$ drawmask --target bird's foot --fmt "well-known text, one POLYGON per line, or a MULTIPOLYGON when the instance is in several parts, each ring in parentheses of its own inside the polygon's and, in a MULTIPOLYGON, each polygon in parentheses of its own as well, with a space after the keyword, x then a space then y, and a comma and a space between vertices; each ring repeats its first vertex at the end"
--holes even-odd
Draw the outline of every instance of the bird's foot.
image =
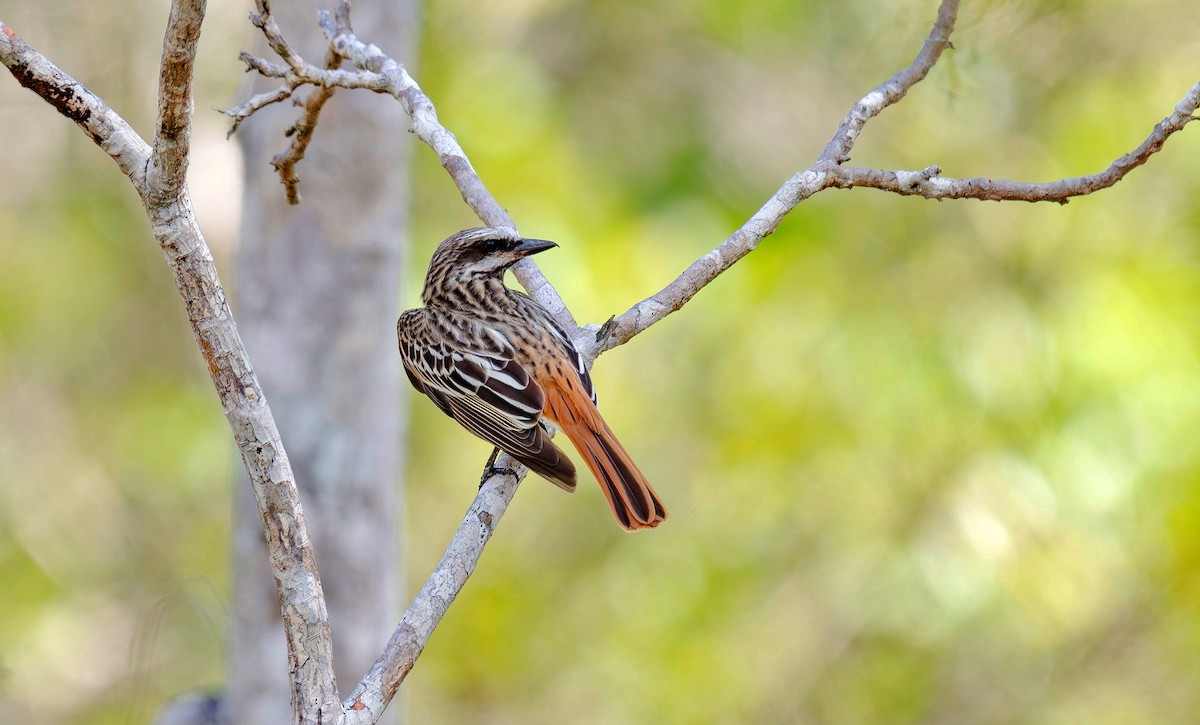
POLYGON ((485 465, 479 484, 479 490, 493 475, 510 475, 516 477, 517 473, 514 469, 504 466, 497 466, 496 461, 500 452, 500 448, 494 448, 492 453, 485 465))

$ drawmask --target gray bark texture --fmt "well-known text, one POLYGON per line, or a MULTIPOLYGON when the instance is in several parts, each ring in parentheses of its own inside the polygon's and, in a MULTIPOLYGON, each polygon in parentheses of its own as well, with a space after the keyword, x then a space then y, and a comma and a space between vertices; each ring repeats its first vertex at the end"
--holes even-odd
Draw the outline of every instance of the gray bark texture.
MULTIPOLYGON (((707 284, 755 249, 799 203, 826 189, 865 186, 910 196, 1061 202, 1111 186, 1158 151, 1168 137, 1186 127, 1200 102, 1200 83, 1196 84, 1139 148, 1117 160, 1108 170, 1093 175, 1044 184, 983 179, 959 180, 943 177, 934 165, 918 172, 890 171, 846 166, 864 124, 903 98, 914 85, 924 79, 950 44, 960 1, 942 0, 928 37, 913 62, 868 93, 852 107, 815 163, 794 175, 738 230, 707 254, 699 258, 666 287, 601 325, 578 326, 556 291, 530 258, 512 267, 519 282, 568 329, 578 350, 589 360, 639 334, 684 305, 707 284)), ((237 123, 290 97, 301 87, 365 89, 395 97, 411 117, 413 134, 435 152, 470 208, 489 226, 515 227, 513 220, 486 188, 453 134, 439 122, 434 105, 404 66, 375 45, 358 39, 349 22, 350 0, 339 0, 336 12, 322 12, 319 20, 333 53, 355 64, 357 71, 310 64, 287 40, 272 16, 268 0, 255 0, 259 12, 253 19, 285 66, 245 52, 240 56, 252 70, 281 83, 226 112, 237 123)), ((344 723, 373 723, 409 674, 430 636, 466 582, 526 471, 505 455, 496 464, 514 472, 489 474, 438 566, 405 613, 376 664, 343 703, 344 723)), ((294 168, 279 169, 286 185, 294 168)))
MULTIPOLYGON (((162 65, 158 122, 150 145, 103 102, 0 24, 0 59, 18 81, 70 118, 111 157, 137 188, 174 278, 246 468, 262 525, 248 516, 238 523, 237 564, 270 563, 260 572, 238 571, 234 646, 232 723, 376 723, 477 563, 525 472, 490 474, 432 575, 412 603, 366 675, 341 702, 332 667, 333 639, 313 541, 326 568, 343 679, 362 670, 391 622, 395 572, 390 479, 377 489, 384 468, 395 463, 400 424, 396 417, 399 374, 391 334, 396 311, 397 243, 403 214, 402 179, 368 176, 374 170, 403 168, 403 150, 369 139, 367 129, 394 136, 401 119, 365 98, 331 116, 305 168, 311 195, 333 204, 298 216, 277 206, 262 168, 255 169, 256 141, 247 139, 249 179, 241 276, 242 308, 252 320, 247 338, 266 375, 261 385, 238 332, 184 186, 191 104, 190 78, 204 0, 173 0, 162 65), (276 399, 297 463, 294 473, 265 393, 276 399), (296 485, 298 479, 310 502, 313 525, 311 537, 296 485), (274 576, 276 591, 249 589, 269 572, 274 576), (293 708, 257 713, 256 698, 293 708)), ((900 99, 929 72, 948 45, 960 2, 942 0, 934 26, 916 60, 856 103, 816 162, 790 179, 741 228, 657 293, 602 326, 577 327, 556 292, 529 259, 513 268, 520 282, 561 320, 589 359, 635 336, 687 303, 699 290, 754 249, 798 203, 823 190, 859 186, 924 197, 1062 202, 1112 185, 1161 149, 1167 138, 1191 123, 1200 101, 1198 82, 1140 146, 1097 174, 1044 184, 944 177, 935 165, 918 172, 847 167, 855 141, 866 123, 900 99)), ((285 41, 266 0, 257 0, 254 20, 286 67, 243 53, 250 68, 283 84, 228 112, 239 122, 306 87, 367 89, 394 97, 411 117, 415 136, 435 151, 469 206, 490 226, 512 226, 512 221, 480 180, 454 136, 438 122, 433 105, 403 66, 352 33, 347 0, 319 17, 327 39, 325 68, 311 65, 285 41), (333 69, 338 56, 353 63, 358 70, 333 69)), ((411 18, 389 15, 382 1, 360 19, 391 46, 405 47, 411 18)), ((308 103, 291 160, 280 168, 290 198, 296 195, 295 165, 314 130, 320 102, 308 103)), ((191 702, 194 711, 212 715, 212 702, 191 702)), ((501 468, 516 466, 504 455, 497 462, 501 468)))
MULTIPOLYGON (((336 675, 343 682, 356 682, 373 663, 397 619, 400 574, 398 496, 403 462, 402 377, 394 340, 402 256, 407 242, 409 142, 402 108, 370 94, 344 94, 324 109, 319 141, 308 154, 301 183, 305 201, 291 206, 269 161, 288 144, 280 132, 300 119, 301 111, 283 103, 238 131, 246 167, 241 239, 236 261, 235 309, 289 451, 302 499, 308 504, 310 533, 320 566, 336 651, 336 675)), ((269 574, 261 522, 248 485, 240 485, 235 509, 234 599, 228 692, 228 721, 242 725, 272 725, 289 721, 289 679, 277 591, 269 574)), ((412 57, 415 1, 370 0, 356 5, 359 20, 412 57)), ((320 47, 324 42, 313 21, 316 7, 280 5, 277 17, 300 47, 320 47)))
POLYGON ((272 412, 234 319, 207 243, 198 226, 186 185, 192 113, 192 72, 205 6, 204 0, 173 0, 164 40, 158 87, 157 118, 150 144, 132 129, 131 125, 93 93, 22 40, 15 31, 0 20, 0 60, 22 86, 35 93, 72 121, 117 164, 133 185, 142 200, 152 232, 177 285, 196 343, 207 367, 253 489, 269 551, 269 568, 278 589, 285 634, 287 665, 294 685, 289 692, 295 722, 315 723, 340 710, 332 668, 332 647, 326 604, 293 472, 272 412))

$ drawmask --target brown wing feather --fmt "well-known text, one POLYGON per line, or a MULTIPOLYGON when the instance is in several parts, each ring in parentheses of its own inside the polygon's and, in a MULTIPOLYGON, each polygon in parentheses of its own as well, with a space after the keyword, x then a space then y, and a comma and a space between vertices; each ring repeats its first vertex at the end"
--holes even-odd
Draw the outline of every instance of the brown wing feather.
POLYGON ((440 325, 430 319, 426 310, 416 309, 403 313, 398 323, 398 335, 402 360, 407 374, 416 389, 425 394, 442 410, 471 432, 508 453, 520 462, 565 490, 572 491, 576 488, 575 467, 538 425, 545 400, 544 392, 516 360, 513 348, 501 335, 488 335, 487 340, 472 340, 462 335, 463 327, 440 325))

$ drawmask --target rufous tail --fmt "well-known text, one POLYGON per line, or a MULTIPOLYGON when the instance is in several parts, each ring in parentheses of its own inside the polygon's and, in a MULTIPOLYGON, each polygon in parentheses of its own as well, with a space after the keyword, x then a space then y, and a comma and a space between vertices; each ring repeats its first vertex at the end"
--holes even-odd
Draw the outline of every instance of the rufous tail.
POLYGON ((582 389, 566 394, 555 386, 546 390, 547 400, 544 411, 563 431, 572 442, 600 485, 618 523, 628 531, 655 527, 667 518, 668 514, 665 507, 642 473, 600 415, 594 404, 582 389))

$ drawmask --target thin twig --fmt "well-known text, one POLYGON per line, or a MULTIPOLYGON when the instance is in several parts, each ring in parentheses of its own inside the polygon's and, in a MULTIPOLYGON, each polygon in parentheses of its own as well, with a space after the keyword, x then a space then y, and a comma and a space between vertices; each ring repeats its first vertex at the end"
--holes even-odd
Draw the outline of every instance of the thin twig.
MULTIPOLYGON (((336 89, 332 87, 318 86, 309 95, 302 105, 303 109, 302 117, 284 134, 291 137, 292 141, 288 149, 276 155, 271 162, 276 169, 285 188, 288 203, 294 205, 302 201, 299 189, 299 179, 295 168, 305 155, 318 123, 320 113, 325 104, 333 95, 336 89)), ((325 68, 334 71, 341 63, 341 58, 331 49, 326 53, 325 68)))
POLYGON ((229 109, 221 110, 220 112, 234 119, 226 137, 228 139, 237 131, 242 122, 266 106, 281 102, 291 97, 295 89, 286 85, 275 89, 257 94, 241 105, 229 109))
POLYGON ((815 166, 792 177, 741 227, 717 247, 690 265, 674 280, 660 291, 638 303, 612 321, 603 343, 597 343, 595 355, 622 344, 682 307, 704 287, 746 255, 753 251, 764 238, 774 232, 785 216, 799 203, 831 185, 833 176, 828 172, 815 166))
POLYGON ((916 195, 931 199, 972 199, 998 201, 1054 202, 1065 204, 1073 197, 1087 195, 1113 186, 1163 148, 1167 139, 1198 118, 1194 115, 1200 105, 1200 83, 1196 83, 1176 106, 1173 112, 1156 125, 1148 137, 1134 150, 1114 160, 1110 166, 1100 172, 1043 183, 1029 183, 1002 179, 976 178, 959 179, 942 176, 939 167, 930 167, 921 171, 897 171, 844 166, 836 168, 833 185, 842 188, 864 187, 884 190, 903 195, 916 195))
POLYGON ((283 59, 294 70, 299 71, 305 64, 303 58, 291 49, 274 18, 270 8, 269 0, 256 0, 257 12, 249 15, 251 23, 262 32, 272 50, 283 59))
POLYGON ((863 97, 851 110, 843 120, 838 130, 822 152, 819 161, 841 164, 849 160, 851 150, 866 122, 903 98, 914 85, 924 79, 938 60, 945 49, 953 47, 949 38, 955 27, 960 0, 942 0, 935 22, 921 50, 911 64, 897 73, 863 97))
POLYGON ((837 166, 848 159, 851 150, 865 124, 889 106, 903 98, 912 87, 926 77, 945 49, 951 46, 949 38, 955 27, 959 0, 942 0, 937 17, 920 51, 912 63, 861 98, 848 113, 814 165, 792 177, 741 227, 717 247, 693 263, 663 289, 638 303, 609 323, 608 336, 596 344, 595 355, 622 344, 682 307, 704 287, 756 248, 764 238, 774 232, 785 216, 802 201, 834 184, 837 166))

